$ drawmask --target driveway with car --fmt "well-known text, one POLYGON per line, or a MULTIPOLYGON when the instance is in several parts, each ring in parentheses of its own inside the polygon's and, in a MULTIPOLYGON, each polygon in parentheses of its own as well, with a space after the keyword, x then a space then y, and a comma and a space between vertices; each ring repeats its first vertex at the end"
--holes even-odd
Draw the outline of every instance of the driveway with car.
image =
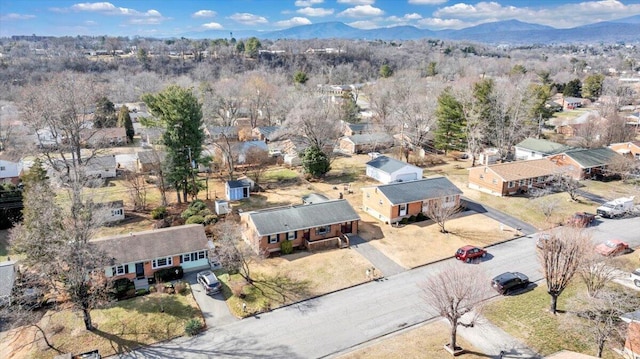
POLYGON ((238 319, 231 314, 221 292, 215 294, 209 295, 201 284, 196 280, 197 272, 193 272, 191 273, 185 273, 184 279, 189 283, 190 283, 193 294, 201 310, 207 326, 207 328, 214 329, 238 321, 238 319))

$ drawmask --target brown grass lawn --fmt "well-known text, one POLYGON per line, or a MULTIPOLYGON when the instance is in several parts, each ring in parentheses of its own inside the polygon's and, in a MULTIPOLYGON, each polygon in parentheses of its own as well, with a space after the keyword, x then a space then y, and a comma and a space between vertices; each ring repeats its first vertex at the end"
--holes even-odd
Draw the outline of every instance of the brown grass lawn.
MULTIPOLYGON (((195 318, 203 321, 198 307, 190 291, 187 295, 152 294, 115 303, 108 308, 92 310, 92 318, 97 330, 91 332, 84 330, 84 325, 80 314, 65 309, 43 317, 40 324, 48 334, 49 341, 62 352, 77 353, 98 349, 103 357, 131 350, 138 347, 166 340, 184 335, 185 323, 190 319, 195 318), (165 312, 160 311, 161 303, 165 312)), ((35 332, 33 328, 25 328, 0 333, 0 353, 9 353, 2 358, 52 358, 59 353, 47 348, 42 339, 33 342, 35 332)))
POLYGON ((499 222, 480 214, 465 214, 458 218, 452 219, 445 223, 445 228, 451 233, 445 234, 441 233, 438 225, 430 221, 418 222, 398 228, 379 223, 367 222, 362 223, 363 232, 359 234, 384 254, 404 267, 412 268, 452 256, 458 248, 464 245, 473 245, 481 247, 515 237, 517 231, 505 225, 502 231, 499 222))
POLYGON ((599 195, 609 200, 621 197, 636 196, 636 204, 640 195, 640 187, 625 183, 621 181, 604 182, 598 181, 587 180, 582 182, 585 190, 594 194, 599 195))
MULTIPOLYGON (((306 251, 302 251, 291 254, 264 260, 251 264, 251 272, 252 278, 272 284, 279 283, 290 286, 285 298, 267 289, 268 296, 262 295, 252 287, 245 285, 243 291, 246 297, 242 299, 232 295, 231 291, 235 284, 243 285, 245 282, 238 275, 231 276, 224 274, 219 277, 225 284, 225 295, 227 303, 233 314, 240 317, 269 308, 273 309, 295 301, 345 288, 365 282, 366 278, 364 274, 367 268, 371 267, 371 263, 355 251, 348 249, 330 250, 311 253, 306 251), (247 304, 247 313, 242 312, 242 302, 247 304), (296 288, 291 288, 292 284, 296 288)), ((264 290, 265 286, 258 284, 264 290)))
MULTIPOLYGON (((380 339, 375 341, 370 344, 339 357, 341 359, 402 359, 423 358, 444 359, 453 357, 443 349, 443 344, 449 342, 449 332, 450 328, 446 322, 440 320, 415 327, 380 339)), ((488 357, 483 354, 476 354, 477 350, 462 338, 459 335, 457 339, 459 345, 469 352, 460 357, 462 358, 478 359, 488 357)))

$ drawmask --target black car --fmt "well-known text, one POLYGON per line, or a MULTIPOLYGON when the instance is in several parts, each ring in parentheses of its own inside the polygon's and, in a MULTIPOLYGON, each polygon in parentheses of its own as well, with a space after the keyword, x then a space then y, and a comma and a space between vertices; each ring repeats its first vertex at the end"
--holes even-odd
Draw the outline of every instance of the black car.
POLYGON ((520 289, 525 288, 530 284, 529 280, 527 276, 521 273, 517 272, 505 272, 493 278, 491 282, 492 287, 499 293, 504 295, 507 294, 515 289, 520 289))

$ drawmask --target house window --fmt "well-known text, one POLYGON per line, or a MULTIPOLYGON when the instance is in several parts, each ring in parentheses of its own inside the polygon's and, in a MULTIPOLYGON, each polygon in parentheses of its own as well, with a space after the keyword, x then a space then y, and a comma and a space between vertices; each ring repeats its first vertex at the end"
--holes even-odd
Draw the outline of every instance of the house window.
POLYGON ((492 184, 497 184, 497 180, 495 179, 493 179, 492 182, 492 184))
POLYGON ((4 166, 0 166, 0 171, 5 171, 6 169, 6 167, 4 166))
POLYGON ((523 186, 525 182, 524 181, 522 178, 518 183, 519 183, 519 186, 523 186))
POLYGON ((545 180, 544 176, 540 176, 540 178, 539 176, 537 182, 544 182, 545 180))
POLYGON ((291 231, 293 232, 288 232, 287 235, 287 240, 291 241, 294 240, 295 240, 296 236, 296 231, 291 231))
POLYGON ((184 254, 182 256, 182 262, 196 261, 200 259, 202 259, 206 257, 206 251, 197 251, 199 252, 195 252, 184 254))
POLYGON ((128 272, 128 265, 119 265, 121 266, 116 266, 112 267, 112 276, 127 274, 128 272))
POLYGON ((383 203, 383 201, 381 200, 379 200, 379 204, 382 205, 383 203))
POLYGON ((152 260, 152 267, 153 269, 170 266, 173 264, 172 261, 172 257, 166 257, 164 258, 159 258, 152 260))
POLYGON ((509 181, 507 187, 509 188, 513 188, 514 184, 514 183, 513 181, 509 181))
POLYGON ((528 185, 532 185, 533 181, 532 177, 531 179, 530 177, 528 180, 528 185))
POLYGON ((123 209, 116 209, 112 210, 112 216, 122 216, 123 214, 123 209))
POLYGON ((366 193, 366 198, 370 198, 370 193, 366 193))
POLYGON ((324 226, 316 228, 316 235, 322 235, 326 234, 330 232, 331 227, 327 225, 328 226, 324 226))
POLYGON ((484 175, 482 174, 480 174, 479 178, 482 179, 484 179, 484 175))
POLYGON ((268 236, 268 243, 270 244, 277 243, 278 241, 278 236, 277 234, 273 234, 268 236))

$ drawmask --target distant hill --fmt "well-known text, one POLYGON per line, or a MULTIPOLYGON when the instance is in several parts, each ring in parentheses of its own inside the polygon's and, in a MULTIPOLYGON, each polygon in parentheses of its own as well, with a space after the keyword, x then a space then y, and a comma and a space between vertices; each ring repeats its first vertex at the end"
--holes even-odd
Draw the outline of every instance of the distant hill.
MULTIPOLYGON (((402 26, 364 30, 352 27, 341 22, 329 22, 298 26, 281 30, 268 32, 248 31, 233 31, 233 37, 240 39, 254 36, 263 39, 275 40, 280 39, 333 39, 337 38, 375 40, 412 40, 425 38, 474 41, 483 43, 518 44, 598 43, 602 42, 611 43, 615 42, 636 43, 640 42, 640 15, 567 29, 557 29, 549 26, 527 23, 516 20, 510 20, 488 23, 458 30, 447 30, 433 31, 410 26, 402 26)), ((192 38, 229 38, 231 31, 221 30, 210 30, 201 32, 192 32, 183 36, 192 38)))

